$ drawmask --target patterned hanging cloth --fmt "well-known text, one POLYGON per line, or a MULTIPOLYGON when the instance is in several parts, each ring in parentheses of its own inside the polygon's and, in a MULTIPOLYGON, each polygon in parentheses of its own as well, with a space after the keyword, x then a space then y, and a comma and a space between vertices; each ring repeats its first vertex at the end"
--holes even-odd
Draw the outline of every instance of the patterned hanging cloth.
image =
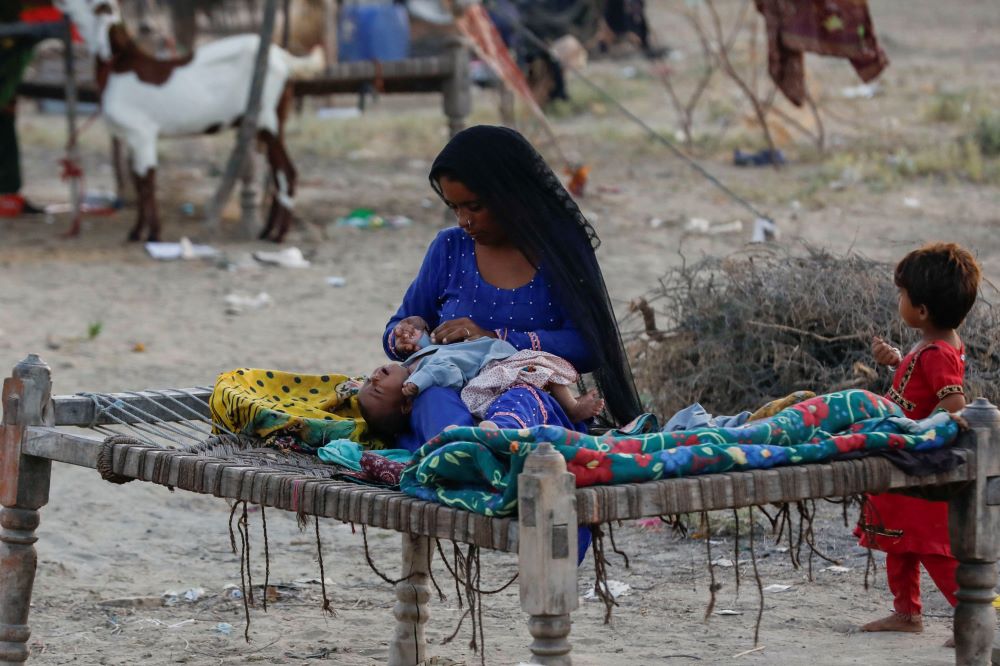
POLYGON ((849 59, 861 79, 866 82, 875 79, 890 62, 878 43, 866 0, 755 0, 756 7, 765 19, 768 41, 770 76, 788 99, 800 107, 807 97, 805 82, 804 51, 849 59))

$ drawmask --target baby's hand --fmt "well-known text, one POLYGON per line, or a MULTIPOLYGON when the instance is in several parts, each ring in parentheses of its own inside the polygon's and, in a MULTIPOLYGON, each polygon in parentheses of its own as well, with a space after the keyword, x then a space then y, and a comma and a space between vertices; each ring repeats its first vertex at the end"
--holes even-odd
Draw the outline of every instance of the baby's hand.
POLYGON ((896 348, 891 346, 884 340, 878 336, 875 336, 872 341, 871 350, 874 360, 879 364, 889 366, 896 366, 901 362, 902 358, 901 352, 896 348))
POLYGON ((394 346, 397 353, 405 356, 411 354, 419 349, 419 342, 423 333, 428 330, 428 326, 422 318, 416 316, 412 316, 398 322, 393 331, 395 337, 394 346))
POLYGON ((402 387, 402 391, 404 395, 409 397, 413 397, 417 395, 419 391, 417 385, 411 382, 405 382, 402 387))

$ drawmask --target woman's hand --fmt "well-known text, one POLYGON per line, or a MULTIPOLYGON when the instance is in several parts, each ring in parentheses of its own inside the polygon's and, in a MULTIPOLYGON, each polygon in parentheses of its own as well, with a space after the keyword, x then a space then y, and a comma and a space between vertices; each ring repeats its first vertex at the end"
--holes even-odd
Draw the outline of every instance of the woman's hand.
POLYGON ((436 344, 449 344, 484 337, 496 337, 495 332, 486 330, 477 325, 474 321, 467 317, 462 317, 442 323, 431 334, 431 341, 436 344))
POLYGON ((893 347, 880 337, 875 336, 872 342, 871 351, 874 359, 879 365, 896 366, 901 362, 902 358, 901 352, 897 348, 893 347))
POLYGON ((429 326, 424 319, 418 316, 412 316, 399 321, 393 329, 394 341, 394 348, 397 354, 401 356, 407 356, 415 352, 419 349, 419 341, 421 336, 424 332, 429 330, 429 326))

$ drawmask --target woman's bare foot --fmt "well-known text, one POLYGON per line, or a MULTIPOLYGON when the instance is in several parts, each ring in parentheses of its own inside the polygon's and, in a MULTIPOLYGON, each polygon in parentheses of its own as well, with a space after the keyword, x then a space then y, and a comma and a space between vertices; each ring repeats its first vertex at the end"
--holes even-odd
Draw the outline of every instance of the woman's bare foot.
POLYGON ((894 612, 890 615, 884 618, 870 622, 862 626, 860 630, 864 632, 905 632, 918 633, 923 631, 922 619, 920 615, 907 615, 894 612))
POLYGON ((605 401, 598 397, 595 388, 576 398, 576 403, 566 410, 571 420, 577 422, 587 420, 596 416, 604 409, 605 401))

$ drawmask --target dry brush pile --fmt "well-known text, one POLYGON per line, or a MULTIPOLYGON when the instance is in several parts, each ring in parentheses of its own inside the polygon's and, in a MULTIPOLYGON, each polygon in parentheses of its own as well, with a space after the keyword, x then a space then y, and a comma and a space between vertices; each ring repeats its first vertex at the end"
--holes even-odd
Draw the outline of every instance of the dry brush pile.
MULTIPOLYGON (((800 389, 824 393, 847 388, 861 388, 883 393, 891 382, 891 369, 876 366, 870 356, 871 337, 878 334, 904 350, 917 341, 917 335, 899 320, 891 266, 854 253, 838 257, 812 247, 797 255, 786 249, 764 246, 726 258, 709 258, 671 270, 646 297, 633 301, 622 326, 639 389, 647 408, 666 417, 696 401, 713 413, 737 413, 800 389)), ((983 291, 960 332, 967 351, 966 390, 970 397, 985 396, 996 404, 1000 399, 1000 301, 996 287, 984 282, 983 291)))

